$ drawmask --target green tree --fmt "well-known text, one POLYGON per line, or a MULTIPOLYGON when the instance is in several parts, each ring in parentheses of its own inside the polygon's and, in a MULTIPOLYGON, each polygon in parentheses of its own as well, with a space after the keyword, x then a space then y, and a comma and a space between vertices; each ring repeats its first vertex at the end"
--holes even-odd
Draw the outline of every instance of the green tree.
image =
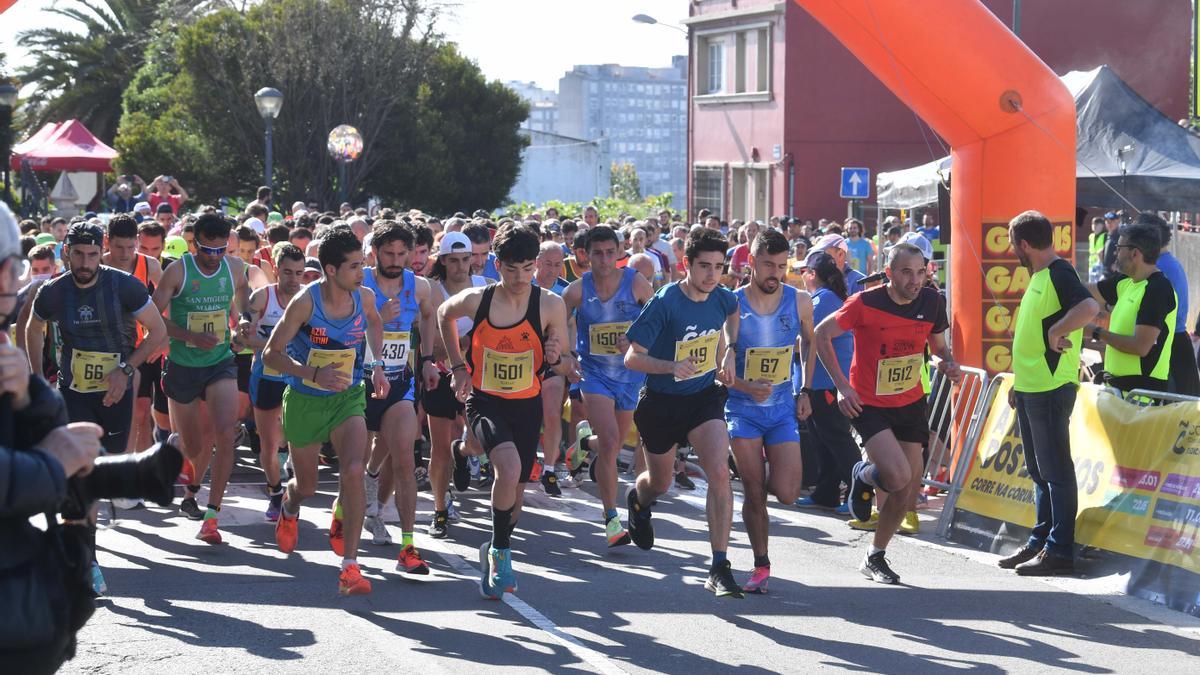
POLYGON ((616 199, 629 202, 639 202, 641 198, 640 183, 634 164, 628 162, 622 163, 613 162, 610 171, 610 196, 616 199))
POLYGON ((116 135, 122 109, 122 94, 131 78, 142 65, 146 44, 158 30, 173 30, 171 22, 185 19, 206 5, 180 0, 72 0, 43 10, 52 17, 56 25, 22 32, 17 37, 18 44, 35 56, 33 64, 20 73, 21 82, 35 86, 29 98, 31 128, 38 128, 47 121, 78 119, 103 141, 111 143, 116 135))

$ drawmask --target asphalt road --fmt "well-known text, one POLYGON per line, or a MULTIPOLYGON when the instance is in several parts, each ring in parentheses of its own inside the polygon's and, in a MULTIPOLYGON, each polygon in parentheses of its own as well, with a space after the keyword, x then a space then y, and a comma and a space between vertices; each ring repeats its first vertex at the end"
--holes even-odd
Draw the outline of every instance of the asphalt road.
MULTIPOLYGON (((886 672, 1031 672, 1036 671, 1200 673, 1200 621, 1137 601, 1089 592, 1085 580, 1078 587, 1019 577, 994 567, 990 557, 935 540, 932 519, 923 513, 922 534, 893 543, 888 554, 904 585, 890 587, 869 583, 857 570, 869 536, 849 529, 842 518, 773 504, 770 594, 737 600, 715 598, 703 589, 708 561, 703 489, 664 496, 655 512, 656 549, 646 552, 631 546, 608 550, 591 483, 555 501, 531 487, 513 545, 520 592, 500 603, 479 597, 476 552, 490 531, 486 495, 471 490, 459 502, 464 519, 446 540, 434 541, 422 534, 433 507, 425 494, 420 500, 417 542, 434 571, 423 580, 404 579, 393 571, 398 546, 376 547, 365 541, 359 558, 375 589, 369 597, 340 598, 336 592, 337 562, 326 538, 333 484, 303 509, 299 548, 288 557, 274 547, 273 526, 262 519, 262 488, 245 482, 232 487, 221 516, 226 545, 209 546, 193 539, 199 524, 157 507, 122 513, 115 526, 97 535, 110 593, 80 636, 80 652, 64 673, 174 673, 380 672, 400 668, 428 673, 480 668, 514 670, 695 673, 842 670, 886 672)), ((752 556, 739 515, 729 556, 741 581, 748 575, 752 556)))

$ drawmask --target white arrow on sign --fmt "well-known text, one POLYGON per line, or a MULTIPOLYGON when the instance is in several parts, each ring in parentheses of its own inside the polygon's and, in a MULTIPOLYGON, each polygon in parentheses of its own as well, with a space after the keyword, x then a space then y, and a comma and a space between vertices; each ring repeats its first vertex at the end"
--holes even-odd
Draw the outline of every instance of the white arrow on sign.
POLYGON ((849 182, 852 188, 852 194, 857 195, 860 193, 859 186, 864 182, 858 173, 859 172, 853 172, 849 178, 849 182))

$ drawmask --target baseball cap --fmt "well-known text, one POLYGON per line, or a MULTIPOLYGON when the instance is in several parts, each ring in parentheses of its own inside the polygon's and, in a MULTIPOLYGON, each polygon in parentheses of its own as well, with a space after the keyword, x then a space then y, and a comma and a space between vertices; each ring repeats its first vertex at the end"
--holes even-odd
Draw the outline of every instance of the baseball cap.
POLYGON ((918 248, 927 262, 933 260, 933 250, 930 241, 925 237, 919 233, 915 232, 907 232, 900 238, 899 243, 912 245, 918 248))
POLYGON ((1115 219, 1118 217, 1116 213, 1111 211, 1104 213, 1104 218, 1110 220, 1115 219))
POLYGON ((814 249, 807 254, 803 262, 800 266, 801 269, 815 267, 820 262, 823 257, 833 258, 827 251, 819 249, 814 249))
POLYGON ((256 217, 246 218, 243 224, 251 227, 260 235, 265 233, 266 227, 262 220, 256 217))
POLYGON ((42 233, 38 234, 35 240, 37 245, 50 244, 56 244, 57 242, 53 234, 49 233, 42 233))
POLYGON ((305 261, 305 268, 319 271, 323 271, 321 264, 318 258, 314 257, 307 257, 305 261))
POLYGON ((135 204, 133 211, 140 214, 149 215, 152 213, 152 209, 147 201, 140 201, 135 204))
POLYGON ((268 215, 267 222, 271 223, 276 222, 284 222, 284 216, 282 213, 275 211, 271 211, 268 215))
POLYGON ((820 251, 828 249, 838 248, 848 252, 848 244, 842 236, 835 234, 829 234, 818 238, 811 248, 815 251, 820 251))
POLYGON ((88 245, 103 246, 104 238, 104 231, 100 226, 85 222, 77 222, 71 225, 64 239, 64 243, 68 245, 88 245))
POLYGON ((472 246, 468 237, 460 232, 450 232, 444 234, 439 246, 439 251, 443 253, 472 252, 472 246))
POLYGON ((300 211, 308 211, 305 202, 301 201, 297 201, 292 204, 290 211, 295 215, 298 215, 300 211))
POLYGON ((178 259, 188 252, 188 246, 187 241, 184 237, 177 235, 167 236, 164 242, 164 253, 169 256, 178 259))

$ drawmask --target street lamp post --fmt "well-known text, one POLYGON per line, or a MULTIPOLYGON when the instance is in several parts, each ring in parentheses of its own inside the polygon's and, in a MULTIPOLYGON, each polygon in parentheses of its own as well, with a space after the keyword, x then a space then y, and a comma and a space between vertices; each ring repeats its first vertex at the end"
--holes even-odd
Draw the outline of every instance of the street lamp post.
POLYGON ((631 18, 635 22, 650 25, 659 25, 679 32, 688 37, 688 31, 676 25, 666 23, 662 23, 653 17, 645 14, 636 14, 631 18))
POLYGON ((269 87, 263 87, 254 96, 256 107, 265 124, 265 155, 264 182, 267 187, 273 189, 273 121, 279 115, 283 102, 283 95, 279 90, 269 87))
MULTIPOLYGON (((0 132, 7 136, 11 132, 12 113, 17 103, 19 92, 18 88, 9 82, 0 83, 0 108, 4 108, 4 120, 5 128, 0 132)), ((0 158, 3 162, 3 198, 5 202, 10 204, 10 164, 11 142, 4 149, 3 157, 0 158)))

